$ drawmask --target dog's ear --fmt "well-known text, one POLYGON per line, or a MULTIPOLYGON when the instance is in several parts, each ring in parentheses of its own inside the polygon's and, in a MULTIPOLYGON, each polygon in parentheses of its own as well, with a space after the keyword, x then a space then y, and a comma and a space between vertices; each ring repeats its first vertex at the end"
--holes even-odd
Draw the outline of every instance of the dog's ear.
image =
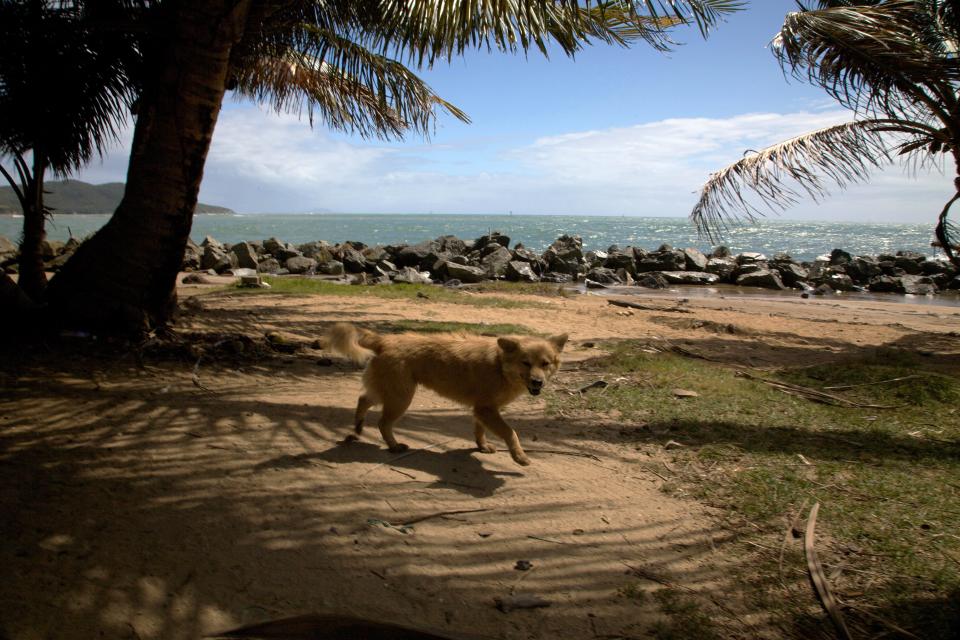
POLYGON ((558 351, 562 351, 568 339, 568 334, 561 334, 548 337, 548 341, 554 345, 558 351))
POLYGON ((520 345, 518 341, 512 338, 504 337, 499 337, 497 343, 501 350, 506 353, 510 353, 515 351, 519 349, 520 345))

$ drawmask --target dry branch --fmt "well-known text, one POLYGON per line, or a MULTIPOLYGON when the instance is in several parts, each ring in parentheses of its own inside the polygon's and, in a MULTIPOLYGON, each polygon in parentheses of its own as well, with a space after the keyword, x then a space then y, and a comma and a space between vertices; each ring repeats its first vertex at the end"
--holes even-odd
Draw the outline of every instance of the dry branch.
POLYGON ((839 637, 845 640, 853 640, 847 628, 837 603, 831 591, 822 567, 815 550, 815 529, 820 503, 816 502, 812 507, 808 519, 804 543, 804 548, 811 582, 819 600, 835 626, 839 637))

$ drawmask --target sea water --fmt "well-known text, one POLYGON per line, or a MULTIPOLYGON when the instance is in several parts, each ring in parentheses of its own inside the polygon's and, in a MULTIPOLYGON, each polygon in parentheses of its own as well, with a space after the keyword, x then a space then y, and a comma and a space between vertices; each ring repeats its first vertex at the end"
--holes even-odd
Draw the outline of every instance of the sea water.
MULTIPOLYGON (((208 235, 222 242, 256 241, 274 237, 294 245, 321 239, 333 243, 351 240, 371 245, 413 243, 450 234, 469 240, 496 230, 510 237, 512 246, 518 242, 537 252, 543 251, 559 236, 565 234, 582 236, 584 250, 608 249, 611 245, 632 246, 653 250, 665 243, 679 248, 694 247, 709 253, 720 242, 736 253, 746 251, 760 252, 769 255, 784 251, 798 261, 808 261, 839 247, 854 255, 875 255, 909 249, 932 257, 936 252, 931 248, 933 221, 928 224, 895 224, 801 221, 766 219, 753 224, 731 227, 716 244, 700 236, 687 218, 648 217, 516 215, 371 214, 236 214, 232 215, 196 215, 193 221, 191 238, 198 243, 208 235)), ((82 238, 96 231, 109 219, 109 215, 56 215, 47 223, 48 239, 65 240, 72 236, 82 238)), ((0 234, 15 241, 20 237, 22 217, 0 216, 0 234)))

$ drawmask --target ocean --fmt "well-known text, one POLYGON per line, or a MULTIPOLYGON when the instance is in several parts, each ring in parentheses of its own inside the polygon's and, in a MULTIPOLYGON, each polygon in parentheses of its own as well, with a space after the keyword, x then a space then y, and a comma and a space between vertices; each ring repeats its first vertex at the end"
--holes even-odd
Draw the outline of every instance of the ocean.
MULTIPOLYGON (((237 214, 233 215, 197 215, 194 219, 191 236, 198 243, 208 234, 222 242, 233 243, 246 240, 262 240, 273 237, 295 244, 318 240, 334 243, 349 240, 360 241, 369 245, 413 243, 449 234, 465 239, 473 239, 492 231, 498 231, 531 249, 540 252, 561 234, 581 235, 585 249, 606 249, 612 244, 654 249, 665 243, 681 248, 694 247, 708 253, 714 247, 708 240, 700 238, 688 219, 656 217, 488 215, 400 214, 237 214)), ((733 227, 724 234, 722 243, 733 252, 753 251, 768 254, 786 252, 796 260, 809 261, 837 247, 856 255, 875 255, 909 249, 932 257, 935 253, 930 245, 934 221, 923 224, 896 224, 796 221, 771 218, 752 224, 733 227)), ((94 232, 108 220, 109 215, 58 215, 48 222, 48 239, 65 240, 71 236, 82 238, 94 232)), ((23 218, 0 215, 0 235, 15 241, 19 238, 23 218)))

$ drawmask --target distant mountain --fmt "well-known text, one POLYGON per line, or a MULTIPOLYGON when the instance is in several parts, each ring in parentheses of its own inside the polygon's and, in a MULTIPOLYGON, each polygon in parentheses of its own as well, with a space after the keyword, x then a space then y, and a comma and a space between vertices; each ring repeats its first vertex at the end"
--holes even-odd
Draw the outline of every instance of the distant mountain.
MULTIPOLYGON (((95 185, 76 180, 47 181, 44 186, 45 190, 44 203, 57 214, 109 214, 114 212, 122 197, 125 183, 110 183, 95 185)), ((11 187, 0 187, 0 213, 21 213, 20 205, 11 187)), ((197 204, 196 213, 229 214, 234 212, 228 208, 200 203, 197 204)))

